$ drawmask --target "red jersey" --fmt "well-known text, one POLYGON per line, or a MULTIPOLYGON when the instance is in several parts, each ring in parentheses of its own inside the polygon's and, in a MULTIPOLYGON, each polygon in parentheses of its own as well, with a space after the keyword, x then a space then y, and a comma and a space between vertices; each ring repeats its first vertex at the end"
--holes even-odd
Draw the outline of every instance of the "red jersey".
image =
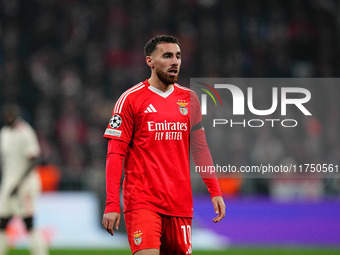
POLYGON ((197 96, 190 90, 175 83, 170 90, 163 92, 149 85, 147 80, 127 90, 118 100, 113 111, 113 115, 105 132, 104 137, 123 141, 129 145, 125 157, 124 165, 125 175, 123 186, 124 212, 136 209, 150 209, 166 215, 182 217, 193 217, 193 206, 189 164, 189 138, 191 128, 201 122, 201 115, 197 96))

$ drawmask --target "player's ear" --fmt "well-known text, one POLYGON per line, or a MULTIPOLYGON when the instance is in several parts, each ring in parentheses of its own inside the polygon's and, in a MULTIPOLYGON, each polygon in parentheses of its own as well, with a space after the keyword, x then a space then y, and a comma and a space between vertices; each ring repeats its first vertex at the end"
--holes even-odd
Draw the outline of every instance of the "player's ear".
POLYGON ((147 65, 151 68, 153 68, 154 64, 153 65, 153 60, 151 56, 146 56, 146 61, 147 65))

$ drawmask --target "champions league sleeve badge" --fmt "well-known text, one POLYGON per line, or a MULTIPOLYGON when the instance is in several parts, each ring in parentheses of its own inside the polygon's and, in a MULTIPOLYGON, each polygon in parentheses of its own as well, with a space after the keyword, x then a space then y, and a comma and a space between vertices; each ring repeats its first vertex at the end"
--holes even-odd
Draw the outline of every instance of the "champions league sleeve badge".
POLYGON ((110 119, 109 123, 110 127, 115 129, 116 128, 120 127, 122 123, 122 121, 121 117, 117 114, 116 114, 110 119))
POLYGON ((179 109, 181 114, 183 115, 187 115, 188 114, 188 110, 187 105, 189 104, 184 101, 186 100, 178 100, 177 104, 179 105, 179 109))

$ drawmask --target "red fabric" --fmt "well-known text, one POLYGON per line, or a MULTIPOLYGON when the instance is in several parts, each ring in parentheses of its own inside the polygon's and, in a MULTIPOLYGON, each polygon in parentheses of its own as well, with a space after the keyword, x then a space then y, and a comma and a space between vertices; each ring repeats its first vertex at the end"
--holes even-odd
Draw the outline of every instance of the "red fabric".
POLYGON ((121 212, 120 207, 120 195, 119 197, 120 185, 123 168, 123 162, 126 151, 128 147, 128 144, 122 141, 110 139, 108 143, 108 148, 106 164, 106 191, 107 195, 105 213, 111 212, 115 212, 119 213, 121 212))
POLYGON ((133 254, 139 250, 150 249, 159 249, 161 255, 174 255, 191 254, 191 225, 192 221, 191 218, 167 216, 151 210, 143 209, 136 210, 132 210, 124 214, 129 243, 132 253, 133 254))
MULTIPOLYGON (((191 138, 190 144, 191 148, 190 148, 193 160, 196 166, 213 166, 213 162, 209 148, 206 139, 205 132, 203 127, 191 131, 190 140, 191 138)), ((223 196, 215 173, 199 173, 206 185, 211 196, 211 198, 217 196, 223 196)), ((195 129, 196 125, 201 123, 202 117, 201 110, 198 98, 196 94, 192 94, 191 97, 192 104, 191 109, 194 115, 191 120, 194 120, 194 124, 191 126, 195 129)))
MULTIPOLYGON (((196 166, 213 166, 213 162, 210 151, 207 144, 204 130, 201 128, 196 130, 191 133, 191 151, 194 162, 196 166)), ((222 196, 222 193, 218 181, 216 177, 216 173, 211 173, 200 173, 201 177, 206 185, 211 196, 211 198, 217 196, 222 196)))
MULTIPOLYGON (((172 93, 165 98, 149 89, 149 84, 145 81, 126 91, 120 98, 114 107, 113 116, 103 136, 112 140, 124 142, 128 145, 124 163, 125 177, 123 184, 124 212, 137 209, 150 209, 162 214, 183 217, 192 217, 193 206, 189 166, 189 139, 190 129, 198 123, 201 117, 198 98, 193 92, 176 84, 172 93), (192 110, 193 116, 189 117, 192 110)), ((105 212, 118 211, 119 203, 119 185, 122 171, 121 167, 124 155, 124 149, 119 153, 109 153, 107 161, 107 207, 105 212)), ((218 181, 205 180, 212 195, 218 194, 218 181)), ((206 158, 197 152, 194 157, 199 156, 198 163, 206 158)), ((203 152, 209 152, 206 146, 203 152)))

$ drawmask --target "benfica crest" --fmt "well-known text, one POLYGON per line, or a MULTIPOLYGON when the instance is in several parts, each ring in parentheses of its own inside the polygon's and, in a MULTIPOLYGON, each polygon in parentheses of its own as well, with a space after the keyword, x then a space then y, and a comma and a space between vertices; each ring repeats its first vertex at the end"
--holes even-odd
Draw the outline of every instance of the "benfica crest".
POLYGON ((136 245, 140 245, 142 241, 142 237, 141 237, 143 233, 140 231, 135 231, 133 236, 134 238, 134 242, 136 245))
POLYGON ((177 104, 179 105, 179 109, 181 114, 183 115, 187 115, 188 114, 188 110, 187 105, 189 104, 184 101, 186 100, 178 100, 177 104))

